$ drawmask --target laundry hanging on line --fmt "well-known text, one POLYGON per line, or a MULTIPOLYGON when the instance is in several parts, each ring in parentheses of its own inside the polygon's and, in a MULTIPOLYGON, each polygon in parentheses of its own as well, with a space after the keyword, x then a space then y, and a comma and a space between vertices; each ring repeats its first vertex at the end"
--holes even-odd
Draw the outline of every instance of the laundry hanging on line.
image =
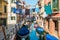
POLYGON ((51 4, 49 2, 48 5, 44 5, 45 11, 47 15, 52 14, 51 4))
POLYGON ((22 14, 25 15, 25 9, 22 9, 22 14))
POLYGON ((12 8, 13 13, 19 14, 23 14, 28 15, 30 14, 30 9, 20 9, 12 8))
POLYGON ((37 8, 32 8, 32 12, 37 12, 38 14, 40 10, 38 6, 37 8))
POLYGON ((39 7, 37 7, 36 9, 35 7, 35 12, 39 13, 40 9, 39 11, 39 7))
POLYGON ((26 9, 25 11, 25 15, 30 15, 30 9, 26 9))
POLYGON ((12 8, 13 13, 25 15, 29 15, 33 12, 37 12, 38 13, 39 12, 39 8, 36 8, 32 9, 34 8, 30 9, 20 9, 12 8))
POLYGON ((20 2, 22 1, 17 1, 16 4, 21 6, 24 5, 20 2))
POLYGON ((48 15, 47 16, 46 12, 43 13, 43 18, 46 18, 48 15))
POLYGON ((30 14, 32 14, 33 10, 31 8, 30 10, 30 14))
POLYGON ((16 8, 14 7, 12 7, 11 10, 13 13, 16 13, 16 8))
POLYGON ((13 13, 20 14, 22 14, 22 9, 20 9, 12 8, 13 13))
POLYGON ((18 14, 22 14, 22 9, 16 9, 16 13, 18 14))

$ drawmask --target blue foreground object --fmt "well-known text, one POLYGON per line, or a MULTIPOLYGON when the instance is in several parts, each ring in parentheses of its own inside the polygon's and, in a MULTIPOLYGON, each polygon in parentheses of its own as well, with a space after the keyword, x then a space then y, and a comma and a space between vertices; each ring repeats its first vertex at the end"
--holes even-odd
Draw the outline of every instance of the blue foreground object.
POLYGON ((17 33, 17 34, 21 36, 25 36, 29 34, 29 30, 26 28, 24 27, 20 29, 17 33))
POLYGON ((34 30, 32 30, 29 36, 30 38, 30 40, 38 40, 39 39, 36 34, 36 31, 34 30))
POLYGON ((49 34, 46 34, 46 40, 59 40, 57 38, 49 34))
POLYGON ((44 31, 44 29, 40 27, 37 27, 36 30, 39 34, 42 34, 44 31))

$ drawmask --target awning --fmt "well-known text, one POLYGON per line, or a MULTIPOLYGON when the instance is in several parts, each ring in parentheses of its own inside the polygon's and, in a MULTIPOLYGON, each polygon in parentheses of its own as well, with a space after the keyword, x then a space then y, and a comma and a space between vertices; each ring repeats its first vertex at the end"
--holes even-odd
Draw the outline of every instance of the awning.
POLYGON ((59 40, 57 38, 49 34, 46 34, 46 40, 59 40))

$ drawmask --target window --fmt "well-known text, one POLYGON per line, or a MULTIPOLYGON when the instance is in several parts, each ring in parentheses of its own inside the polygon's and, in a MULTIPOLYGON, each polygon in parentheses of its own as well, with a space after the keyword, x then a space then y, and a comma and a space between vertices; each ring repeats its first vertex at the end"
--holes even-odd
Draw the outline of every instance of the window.
POLYGON ((53 0, 52 3, 53 11, 58 11, 58 7, 59 3, 58 1, 60 0, 53 0))
POLYGON ((0 22, 0 27, 2 25, 6 26, 7 24, 6 25, 7 19, 2 19, 1 17, 0 22))
POLYGON ((2 7, 2 0, 0 0, 0 7, 2 7))
POLYGON ((2 15, 1 11, 0 14, 1 15, 2 15))
POLYGON ((5 4, 4 7, 4 13, 7 13, 7 8, 5 4))
POLYGON ((55 25, 55 30, 58 31, 58 21, 54 21, 55 25))
POLYGON ((15 16, 11 16, 11 20, 15 20, 15 16))
POLYGON ((12 0, 11 3, 17 2, 16 1, 16 0, 12 0))

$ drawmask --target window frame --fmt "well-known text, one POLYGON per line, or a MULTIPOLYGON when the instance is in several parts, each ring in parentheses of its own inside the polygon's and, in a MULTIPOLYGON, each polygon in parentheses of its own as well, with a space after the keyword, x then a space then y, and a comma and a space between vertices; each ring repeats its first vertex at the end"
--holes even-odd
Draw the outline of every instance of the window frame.
POLYGON ((16 20, 15 16, 11 16, 11 20, 16 20))

